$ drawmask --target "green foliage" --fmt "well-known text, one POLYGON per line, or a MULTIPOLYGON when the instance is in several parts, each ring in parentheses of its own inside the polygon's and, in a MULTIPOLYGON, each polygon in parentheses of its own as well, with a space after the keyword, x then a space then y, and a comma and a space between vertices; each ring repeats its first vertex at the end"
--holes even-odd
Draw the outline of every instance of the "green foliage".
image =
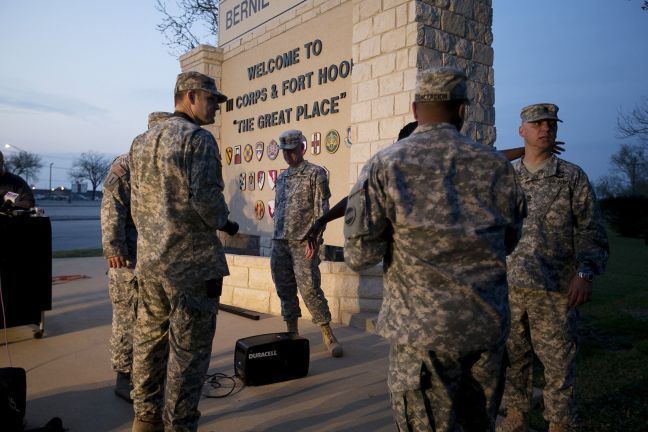
POLYGON ((55 251, 51 254, 53 258, 70 258, 93 257, 98 257, 103 256, 103 249, 73 249, 75 250, 55 251))
POLYGON ((621 235, 627 237, 648 239, 648 197, 644 196, 620 196, 613 198, 607 198, 600 201, 600 206, 606 217, 611 228, 621 235))
MULTIPOLYGON (((578 374, 576 387, 583 420, 582 431, 593 432, 611 432, 648 431, 648 358, 648 275, 645 270, 648 259, 648 248, 642 241, 612 235, 610 260, 606 273, 595 280, 593 300, 581 308, 582 319, 579 334, 578 374)), ((532 411, 531 424, 537 430, 546 430, 547 425, 542 418, 542 406, 532 411)), ((541 376, 535 376, 535 386, 541 386, 541 376)))

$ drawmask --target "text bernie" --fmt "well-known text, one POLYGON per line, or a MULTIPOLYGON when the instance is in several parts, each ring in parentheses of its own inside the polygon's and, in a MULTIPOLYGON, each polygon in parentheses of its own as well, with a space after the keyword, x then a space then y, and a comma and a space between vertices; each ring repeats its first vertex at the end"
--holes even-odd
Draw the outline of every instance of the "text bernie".
POLYGON ((230 29, 233 26, 238 24, 270 5, 269 0, 243 0, 232 8, 226 12, 226 29, 230 29))

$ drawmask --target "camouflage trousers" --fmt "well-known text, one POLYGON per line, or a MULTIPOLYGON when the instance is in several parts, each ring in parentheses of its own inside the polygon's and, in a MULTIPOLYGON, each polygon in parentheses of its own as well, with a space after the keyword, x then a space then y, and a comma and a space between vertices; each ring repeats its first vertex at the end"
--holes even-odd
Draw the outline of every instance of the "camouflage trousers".
POLYGON ((495 422, 503 390, 504 376, 503 360, 505 349, 503 345, 484 351, 467 353, 435 352, 404 345, 391 344, 388 383, 390 391, 393 414, 399 431, 434 432, 487 432, 495 430, 495 422))
POLYGON ((109 280, 108 288, 112 306, 112 328, 110 340, 111 356, 111 363, 114 371, 131 374, 133 353, 133 330, 135 325, 137 306, 137 282, 133 270, 129 268, 110 268, 108 272, 109 280))
POLYGON ((297 290, 311 314, 313 322, 320 325, 331 322, 331 316, 327 301, 321 287, 321 277, 319 268, 320 258, 316 257, 310 260, 305 257, 304 250, 304 243, 297 241, 273 240, 270 264, 272 276, 281 304, 283 320, 291 320, 302 316, 297 295, 297 290))
POLYGON ((576 343, 578 315, 578 310, 567 306, 567 293, 519 288, 511 286, 509 292, 511 315, 511 332, 506 344, 510 365, 506 373, 506 383, 503 406, 509 410, 513 409, 526 414, 530 409, 533 385, 532 380, 534 353, 543 364, 545 381, 544 396, 544 416, 547 421, 562 424, 575 426, 578 421, 574 387, 575 381, 577 347, 576 343))
POLYGON ((199 418, 198 404, 209 364, 216 325, 216 316, 222 279, 207 281, 186 280, 180 282, 139 274, 139 298, 137 322, 134 335, 133 389, 132 394, 135 412, 138 418, 162 417, 166 431, 183 432, 196 431, 199 418), (215 284, 219 290, 213 290, 215 284))

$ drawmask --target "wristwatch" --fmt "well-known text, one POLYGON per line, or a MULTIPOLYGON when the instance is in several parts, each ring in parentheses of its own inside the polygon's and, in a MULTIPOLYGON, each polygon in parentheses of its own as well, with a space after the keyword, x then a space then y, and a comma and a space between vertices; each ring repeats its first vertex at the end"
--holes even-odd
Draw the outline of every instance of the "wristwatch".
POLYGON ((594 275, 590 272, 579 272, 577 273, 578 277, 579 277, 589 282, 592 282, 594 278, 594 275))

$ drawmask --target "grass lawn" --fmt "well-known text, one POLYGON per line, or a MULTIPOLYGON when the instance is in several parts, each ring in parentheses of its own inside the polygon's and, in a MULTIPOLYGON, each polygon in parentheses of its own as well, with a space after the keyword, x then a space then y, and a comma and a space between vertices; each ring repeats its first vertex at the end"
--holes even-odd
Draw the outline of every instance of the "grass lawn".
POLYGON ((69 258, 92 257, 96 257, 103 256, 103 250, 99 248, 100 249, 79 249, 60 251, 54 251, 52 254, 52 258, 56 259, 57 258, 69 258))
MULTIPOLYGON (((595 280, 592 301, 581 308, 581 322, 579 334, 580 348, 578 359, 577 395, 581 408, 584 432, 635 432, 648 431, 648 247, 642 239, 621 238, 609 230, 611 253, 606 273, 595 280)), ((542 420, 541 407, 534 410, 532 417, 532 426, 538 430, 546 430, 547 424, 542 420)), ((541 384, 541 379, 537 379, 537 385, 541 384)))

